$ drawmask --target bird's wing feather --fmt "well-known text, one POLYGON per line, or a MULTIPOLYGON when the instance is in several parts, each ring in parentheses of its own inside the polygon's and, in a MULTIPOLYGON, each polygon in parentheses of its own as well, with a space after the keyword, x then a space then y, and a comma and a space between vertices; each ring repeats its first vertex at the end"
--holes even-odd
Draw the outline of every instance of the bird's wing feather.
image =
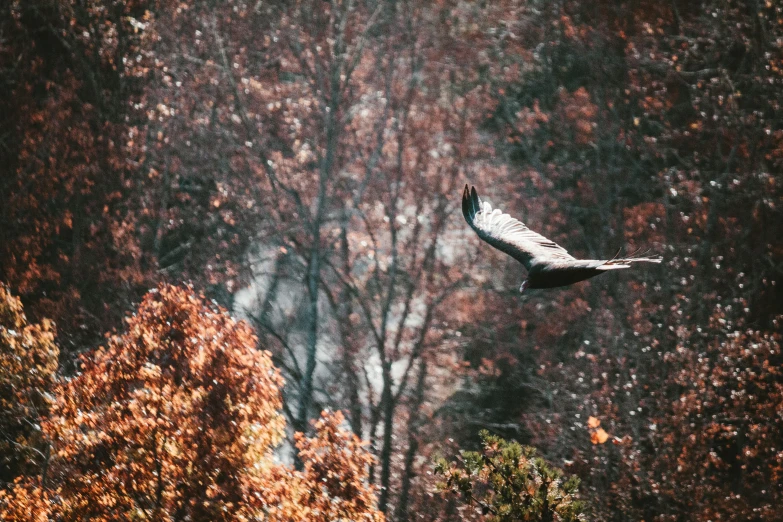
POLYGON ((469 224, 483 240, 519 261, 529 270, 533 261, 548 263, 575 260, 565 249, 543 236, 529 229, 524 223, 497 209, 493 210, 489 204, 480 200, 474 187, 469 190, 467 184, 463 193, 462 205, 463 215, 469 224))

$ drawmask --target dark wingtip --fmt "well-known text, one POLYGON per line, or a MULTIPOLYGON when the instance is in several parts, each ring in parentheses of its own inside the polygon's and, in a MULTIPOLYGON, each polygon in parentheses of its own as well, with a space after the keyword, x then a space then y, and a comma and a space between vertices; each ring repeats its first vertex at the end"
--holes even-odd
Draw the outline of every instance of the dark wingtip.
POLYGON ((471 201, 469 187, 467 183, 463 191, 462 202, 462 209, 463 215, 468 222, 472 222, 471 221, 473 217, 471 201))
POLYGON ((473 210, 474 214, 480 211, 481 207, 481 203, 480 199, 477 194, 477 192, 475 188, 475 186, 471 187, 471 201, 473 208, 473 210))
POLYGON ((463 215, 471 225, 475 216, 481 209, 481 203, 474 185, 469 187, 467 183, 463 191, 462 206, 463 215))

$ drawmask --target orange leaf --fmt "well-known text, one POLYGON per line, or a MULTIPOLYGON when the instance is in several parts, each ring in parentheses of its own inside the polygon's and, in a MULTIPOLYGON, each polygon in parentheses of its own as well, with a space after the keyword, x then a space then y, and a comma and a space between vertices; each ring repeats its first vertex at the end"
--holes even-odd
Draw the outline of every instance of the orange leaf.
POLYGON ((591 433, 591 442, 594 444, 602 444, 606 442, 609 438, 609 434, 602 428, 598 428, 595 432, 591 433))
POLYGON ((597 428, 600 426, 600 420, 592 416, 591 415, 588 419, 587 424, 588 428, 592 429, 597 428))

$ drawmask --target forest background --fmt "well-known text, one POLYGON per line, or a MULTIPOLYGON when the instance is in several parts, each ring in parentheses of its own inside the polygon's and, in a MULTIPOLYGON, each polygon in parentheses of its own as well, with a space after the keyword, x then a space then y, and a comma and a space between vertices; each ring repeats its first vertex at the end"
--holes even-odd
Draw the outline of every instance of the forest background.
MULTIPOLYGON (((2 377, 3 481, 20 511, 45 496, 48 504, 93 496, 63 478, 75 473, 102 473, 95 456, 79 460, 89 441, 73 442, 85 430, 82 410, 101 415, 145 387, 178 397, 171 420, 198 410, 145 362, 158 357, 155 341, 198 359, 202 337, 223 366, 188 374, 195 389, 211 391, 212 372, 234 376, 226 396, 251 405, 228 419, 215 414, 192 425, 219 430, 211 439, 193 435, 194 448, 260 444, 265 452, 287 437, 275 459, 295 460, 293 468, 275 468, 300 488, 261 501, 317 510, 303 491, 332 472, 307 463, 325 447, 343 449, 350 467, 350 489, 331 492, 367 516, 398 520, 461 520, 485 517, 435 493, 434 457, 478 448, 480 429, 533 446, 552 464, 579 478, 590 517, 602 520, 779 520, 783 493, 783 386, 780 321, 783 308, 783 6, 775 0, 637 1, 319 1, 15 0, 0 10, 0 274, 6 306, 0 314, 4 363, 2 377), (620 249, 649 248, 665 261, 557 290, 517 293, 523 271, 517 263, 481 244, 459 215, 459 195, 469 181, 490 201, 581 257, 608 258, 620 249), (255 347, 223 361, 220 344, 255 347), (115 368, 123 349, 139 355, 122 371, 115 368), (260 422, 270 429, 247 444, 247 431, 260 422), (218 305, 247 320, 253 330, 228 318, 218 305), (217 429, 240 417, 247 423, 231 431, 217 429), (45 479, 61 484, 46 493, 45 479)), ((210 499, 233 506, 258 484, 241 477, 210 499)), ((109 432, 115 445, 141 433, 157 442, 157 430, 122 428, 120 409, 109 432)), ((158 498, 186 498, 188 479, 167 490, 157 470, 158 498)), ((119 488, 104 504, 118 511, 119 488)), ((177 454, 162 438, 152 449, 177 454)))

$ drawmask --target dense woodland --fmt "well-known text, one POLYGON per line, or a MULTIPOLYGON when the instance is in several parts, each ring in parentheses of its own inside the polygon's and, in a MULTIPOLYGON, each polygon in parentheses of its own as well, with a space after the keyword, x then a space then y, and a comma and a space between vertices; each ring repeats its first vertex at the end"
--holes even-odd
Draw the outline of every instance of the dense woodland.
POLYGON ((387 520, 391 521, 522 520, 769 521, 783 518, 783 81, 783 4, 777 0, 552 1, 272 0, 9 0, 0 7, 0 509, 3 520, 387 520), (664 256, 664 263, 613 273, 562 289, 517 291, 525 270, 478 239, 459 214, 464 183, 475 184, 485 198, 581 257, 599 259, 640 249, 664 256))

